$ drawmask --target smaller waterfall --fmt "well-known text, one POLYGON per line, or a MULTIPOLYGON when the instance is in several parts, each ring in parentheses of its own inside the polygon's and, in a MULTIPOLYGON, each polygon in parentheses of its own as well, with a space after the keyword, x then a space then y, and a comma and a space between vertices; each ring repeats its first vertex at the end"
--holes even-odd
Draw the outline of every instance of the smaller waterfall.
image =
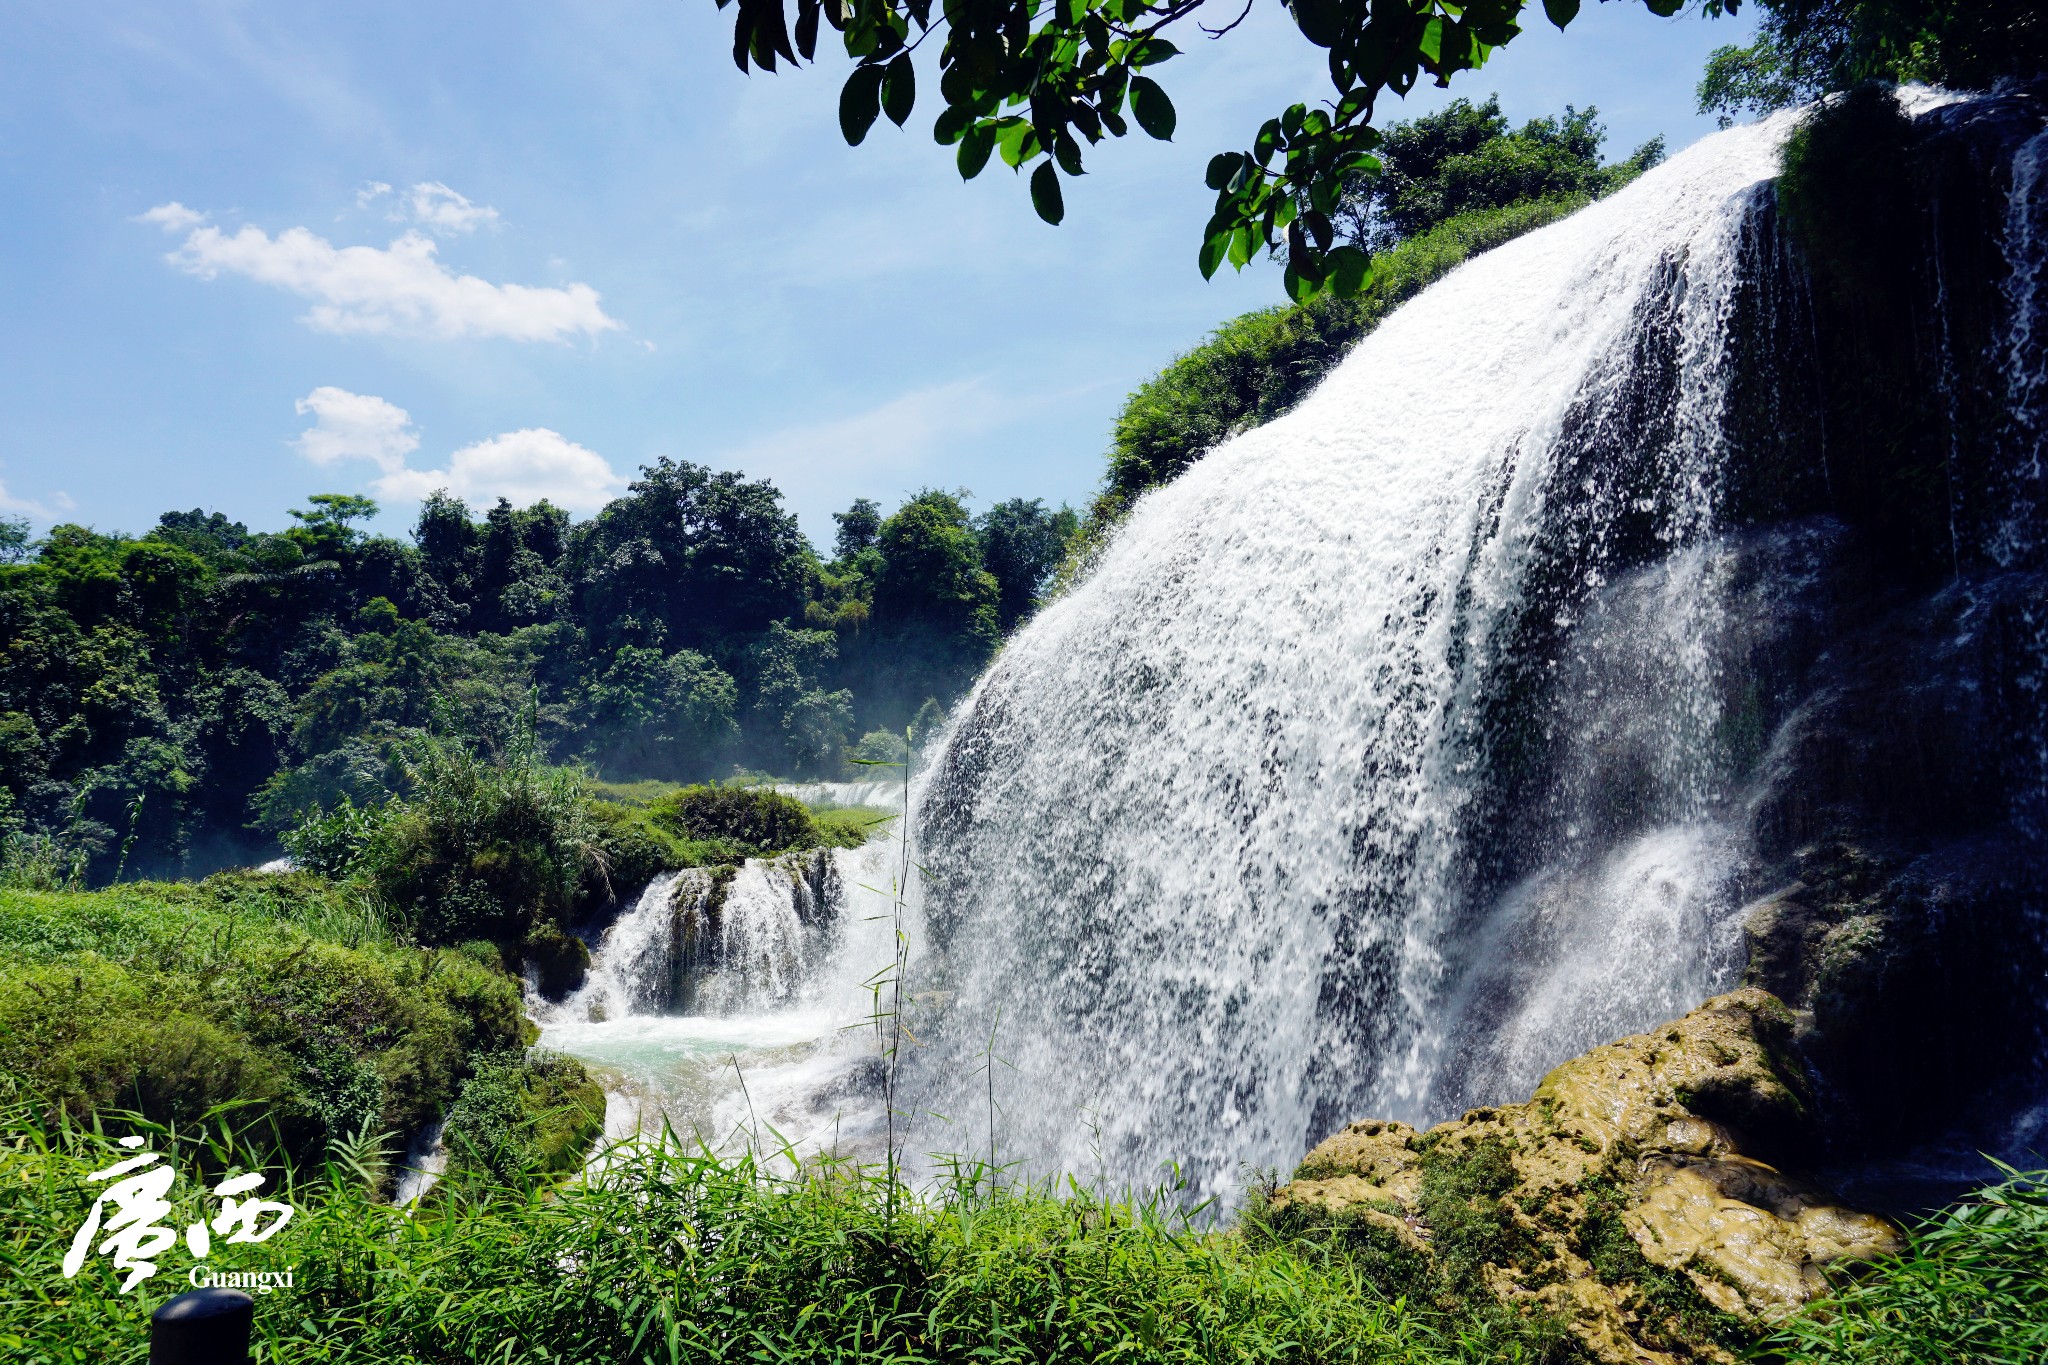
POLYGON ((550 1020, 601 1022, 637 1015, 730 1014, 773 1007, 794 999, 832 937, 843 893, 837 862, 829 850, 747 862, 738 868, 694 869, 658 876, 600 937, 584 985, 557 1007, 537 1006, 550 1020))
POLYGON ((1559 1058, 1584 1049, 1587 1040, 1618 1037, 1639 1029, 1645 1012, 1676 1018, 1726 984, 1739 969, 1740 935, 1732 888, 1737 836, 1724 825, 1701 823, 1660 828, 1635 837, 1580 872, 1539 871, 1501 899, 1475 949, 1476 971, 1450 1006, 1446 1033, 1463 1041, 1468 1051, 1444 1063, 1430 1098, 1433 1111, 1451 1113, 1531 1092, 1559 1058))
POLYGON ((866 1022, 875 1010, 874 985, 894 962, 893 849, 885 842, 854 850, 820 850, 660 876, 596 938, 585 985, 558 1004, 529 1000, 545 1046, 578 1057, 597 1069, 611 1095, 606 1129, 615 1138, 668 1126, 719 1144, 857 1146, 881 1115, 872 1075, 876 1046, 866 1022))
POLYGON ((674 966, 676 901, 686 873, 664 873, 649 884, 632 907, 621 913, 607 932, 593 957, 584 985, 558 1007, 536 1005, 537 1012, 550 1019, 585 1019, 598 1022, 642 1012, 659 1012, 667 1005, 674 966))

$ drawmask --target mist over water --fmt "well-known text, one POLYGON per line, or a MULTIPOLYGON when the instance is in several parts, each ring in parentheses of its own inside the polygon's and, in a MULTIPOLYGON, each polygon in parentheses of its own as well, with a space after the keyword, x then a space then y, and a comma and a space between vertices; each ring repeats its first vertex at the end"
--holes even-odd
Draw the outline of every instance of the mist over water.
POLYGON ((865 1156, 883 1115, 873 1068, 880 1049, 870 1021, 876 1007, 875 984, 894 960, 893 886, 898 875, 898 850, 886 842, 746 862, 721 883, 708 870, 665 874, 606 926, 592 928, 592 964, 584 985, 558 1004, 529 997, 529 1008, 542 1026, 541 1046, 576 1055, 594 1066, 612 1096, 607 1125, 613 1138, 672 1129, 686 1140, 702 1139, 717 1148, 828 1150, 865 1156))

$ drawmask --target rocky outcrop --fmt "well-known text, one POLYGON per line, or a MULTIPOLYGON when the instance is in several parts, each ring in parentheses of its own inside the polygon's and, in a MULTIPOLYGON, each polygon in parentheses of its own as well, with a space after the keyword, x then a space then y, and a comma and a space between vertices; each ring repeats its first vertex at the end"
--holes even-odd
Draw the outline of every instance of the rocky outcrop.
POLYGON ((1272 1191, 1253 1219, 1283 1234, 1333 1229, 1359 1253, 1361 1265, 1387 1289, 1452 1305, 1484 1301, 1514 1328, 1550 1340, 1565 1355, 1624 1365, 1731 1359, 1762 1327, 1823 1291, 1825 1267, 1895 1250, 1899 1232, 1883 1218, 1845 1207, 1778 1164, 1797 1160, 1812 1142, 1812 1102, 1792 1045, 1794 1015, 1778 998, 1753 987, 1717 997, 1676 1022, 1595 1049, 1553 1070, 1527 1103, 1477 1110, 1423 1132, 1392 1122, 1356 1122, 1310 1151, 1291 1182, 1272 1191))

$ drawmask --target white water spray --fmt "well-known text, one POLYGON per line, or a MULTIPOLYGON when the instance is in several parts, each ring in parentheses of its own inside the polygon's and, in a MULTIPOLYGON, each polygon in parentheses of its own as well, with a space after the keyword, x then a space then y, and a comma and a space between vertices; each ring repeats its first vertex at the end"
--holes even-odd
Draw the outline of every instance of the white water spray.
POLYGON ((958 1000, 955 1045, 931 1055, 932 1106, 965 1111, 963 1040, 983 1038, 998 1007, 1012 1159, 1145 1181, 1169 1158, 1187 1163, 1203 1193, 1229 1194, 1244 1162, 1284 1166, 1332 1126, 1362 1114, 1436 1118, 1449 1077, 1476 1076, 1448 1005, 1493 902, 1540 906, 1545 876, 1593 879, 1565 933, 1507 922, 1498 933, 1543 938, 1551 965, 1519 985, 1507 1057, 1491 1074, 1520 1076, 1664 1012, 1725 977, 1725 953, 1707 965, 1657 952, 1662 932, 1721 923, 1731 855, 1713 826, 1724 785, 1716 750, 1725 710, 1715 646, 1729 624, 1706 563, 1655 611, 1599 640, 1604 670, 1636 688, 1574 788, 1535 783, 1513 763, 1557 745, 1557 735, 1509 733, 1505 698, 1551 694, 1571 669, 1576 633, 1628 543, 1705 551, 1715 519, 1730 329, 1748 224, 1792 115, 1708 139, 1612 198, 1472 261, 1388 318, 1293 413, 1229 442, 1139 504, 1087 580, 1010 642, 966 706, 917 804, 929 908, 958 1000), (1506 817, 1549 859, 1524 867, 1479 833, 1506 817), (1637 882, 1664 906, 1641 919, 1637 882))

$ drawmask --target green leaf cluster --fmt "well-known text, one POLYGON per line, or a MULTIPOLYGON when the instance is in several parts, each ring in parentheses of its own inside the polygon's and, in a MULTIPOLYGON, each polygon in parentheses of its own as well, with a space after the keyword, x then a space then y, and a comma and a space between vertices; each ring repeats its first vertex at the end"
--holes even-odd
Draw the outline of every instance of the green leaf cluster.
MULTIPOLYGON (((1182 52, 1166 33, 1190 21, 1212 40, 1226 36, 1249 12, 1233 4, 1226 22, 1204 24, 1208 0, 954 0, 935 14, 929 0, 718 0, 734 14, 734 58, 743 71, 815 60, 822 19, 856 64, 841 90, 840 131, 850 144, 862 143, 880 116, 906 124, 916 101, 915 52, 933 33, 942 33, 934 138, 955 148, 960 175, 974 179, 995 155, 1026 178, 1039 217, 1056 225, 1066 214, 1061 179, 1084 175, 1084 148, 1138 127, 1154 139, 1171 140, 1179 122, 1171 97, 1150 72, 1182 52)), ((1326 104, 1297 103, 1262 124, 1248 146, 1212 158, 1205 179, 1217 197, 1196 258, 1206 278, 1227 262, 1240 269, 1261 253, 1284 255, 1286 292, 1299 303, 1322 294, 1356 295, 1371 277, 1370 247, 1339 234, 1335 216, 1348 185, 1380 171, 1382 138, 1371 122, 1382 94, 1406 95, 1425 77, 1442 86, 1520 34, 1528 0, 1295 0, 1287 8, 1302 38, 1326 52, 1332 91, 1326 104)), ((1544 0, 1544 17, 1561 30, 1578 14, 1579 0, 1544 0)), ((1683 0, 1642 0, 1658 16, 1677 14, 1683 0)), ((1734 13, 1741 0, 1703 0, 1708 14, 1734 13)))

